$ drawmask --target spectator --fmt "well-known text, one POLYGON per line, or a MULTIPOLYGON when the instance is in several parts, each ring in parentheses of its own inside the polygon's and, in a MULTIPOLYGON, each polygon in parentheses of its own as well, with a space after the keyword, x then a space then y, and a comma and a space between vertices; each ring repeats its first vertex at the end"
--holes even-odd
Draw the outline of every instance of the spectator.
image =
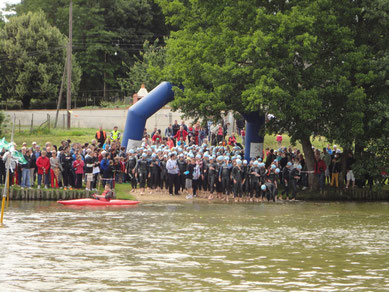
POLYGON ((222 124, 220 124, 218 125, 217 134, 217 145, 224 140, 224 130, 222 124))
POLYGON ((236 146, 235 145, 237 141, 236 140, 235 133, 232 133, 230 137, 228 139, 228 145, 232 146, 236 146))
POLYGON ((337 152, 331 162, 330 168, 331 172, 331 181, 330 185, 333 186, 335 185, 338 189, 339 185, 339 174, 341 170, 341 166, 339 154, 337 152))
POLYGON ((43 183, 45 184, 45 188, 47 189, 50 182, 50 176, 49 178, 50 170, 50 161, 46 154, 47 154, 46 151, 42 151, 41 154, 37 160, 36 163, 38 171, 38 189, 40 189, 42 181, 42 177, 43 179, 43 183))
POLYGON ((93 181, 93 168, 95 164, 95 161, 92 155, 92 151, 91 149, 87 149, 86 151, 85 162, 85 168, 86 186, 86 190, 88 191, 92 189, 91 185, 93 181))
POLYGON ((327 181, 329 185, 331 181, 330 173, 331 155, 327 152, 327 148, 323 148, 323 153, 322 158, 324 161, 326 165, 325 176, 325 184, 327 181))
POLYGON ((180 124, 179 126, 177 120, 175 120, 173 125, 172 128, 173 132, 172 136, 175 136, 179 130, 180 128, 180 124))
POLYGON ((182 121, 181 125, 186 132, 188 132, 188 128, 185 123, 185 121, 182 121))
POLYGON ((279 149, 282 145, 282 142, 283 138, 281 134, 278 134, 276 137, 276 139, 278 147, 279 149))
POLYGON ((170 125, 169 123, 169 125, 165 130, 165 137, 170 137, 174 136, 173 132, 174 133, 171 123, 170 125))
POLYGON ((99 147, 102 147, 104 144, 107 138, 106 132, 104 131, 102 127, 100 127, 98 132, 97 130, 95 137, 97 140, 99 147))
POLYGON ((114 126, 113 131, 111 133, 110 138, 111 142, 114 141, 120 141, 121 135, 122 134, 118 131, 118 127, 116 126, 114 126))
POLYGON ((175 139, 180 140, 182 137, 184 142, 185 141, 188 135, 188 132, 185 130, 184 130, 183 126, 180 126, 179 132, 178 130, 176 134, 174 137, 175 139))
POLYGON ((245 145, 245 142, 246 132, 244 128, 241 130, 241 134, 242 140, 243 145, 245 145))
POLYGON ((174 147, 174 143, 171 137, 169 137, 167 143, 167 147, 168 145, 169 149, 172 149, 174 147))
POLYGON ((21 188, 27 187, 29 188, 31 187, 30 178, 31 157, 30 152, 31 154, 31 150, 27 150, 26 147, 22 147, 21 152, 24 158, 27 162, 27 163, 21 165, 22 172, 21 183, 21 188))
POLYGON ((56 187, 54 188, 62 187, 62 178, 61 173, 63 169, 61 163, 60 164, 60 159, 61 158, 57 157, 57 153, 54 149, 52 152, 52 156, 50 159, 50 164, 51 168, 50 170, 51 184, 52 188, 56 187), (55 180, 55 184, 54 186, 54 182, 55 180))
POLYGON ((161 139, 161 131, 160 129, 155 131, 153 137, 152 135, 152 140, 155 144, 158 138, 158 141, 162 140, 161 139))
POLYGON ((345 188, 348 189, 350 182, 351 180, 352 182, 352 186, 354 189, 355 185, 355 178, 354 176, 352 167, 353 165, 356 161, 354 157, 352 152, 350 152, 349 151, 348 156, 346 159, 346 168, 347 172, 346 177, 347 183, 345 188))
POLYGON ((327 167, 325 163, 320 157, 320 155, 316 154, 315 157, 315 168, 314 173, 318 181, 319 185, 320 191, 322 191, 324 187, 325 171, 327 167))
POLYGON ((84 171, 84 162, 82 159, 80 154, 77 154, 76 159, 73 163, 73 167, 75 172, 76 177, 75 182, 75 188, 80 189, 82 188, 82 179, 84 171))

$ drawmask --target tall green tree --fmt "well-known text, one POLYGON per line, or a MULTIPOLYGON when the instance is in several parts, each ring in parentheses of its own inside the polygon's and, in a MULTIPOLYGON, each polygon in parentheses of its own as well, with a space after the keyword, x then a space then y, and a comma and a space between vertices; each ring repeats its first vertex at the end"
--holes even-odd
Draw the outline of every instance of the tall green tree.
MULTIPOLYGON (((112 95, 121 89, 117 79, 126 77, 127 69, 122 64, 132 66, 135 61, 134 57, 143 49, 143 43, 147 40, 154 41, 157 37, 161 38, 168 33, 161 10, 153 0, 73 0, 73 50, 82 69, 82 77, 80 87, 80 95, 86 96, 91 95, 104 96, 112 95)), ((24 0, 14 7, 17 15, 30 11, 42 10, 47 16, 49 22, 53 25, 58 27, 62 33, 68 35, 68 0, 24 0)))
POLYGON ((147 40, 143 46, 143 51, 141 52, 139 57, 135 55, 135 62, 132 66, 128 66, 124 64, 128 70, 127 77, 119 80, 122 90, 128 95, 138 91, 142 83, 144 83, 148 89, 152 89, 156 87, 162 80, 163 75, 161 74, 163 70, 166 65, 166 48, 159 45, 159 40, 157 39, 154 43, 150 44, 147 40))
POLYGON ((386 21, 378 25, 371 21, 362 25, 362 20, 371 9, 381 11, 386 1, 355 1, 349 2, 330 0, 309 1, 305 0, 283 1, 207 1, 203 0, 181 1, 159 0, 170 24, 178 28, 171 36, 167 44, 167 66, 165 76, 177 84, 182 84, 185 90, 176 89, 176 97, 173 106, 194 117, 214 117, 230 110, 242 113, 261 110, 276 116, 267 125, 267 131, 287 133, 294 141, 298 140, 302 143, 308 166, 312 170, 314 161, 310 136, 324 136, 349 148, 362 138, 368 140, 369 134, 366 125, 371 125, 375 106, 368 106, 377 94, 383 92, 379 102, 384 103, 388 83, 384 84, 386 64, 374 67, 378 60, 374 55, 368 31, 372 30, 383 39, 387 40, 386 21), (381 81, 381 86, 372 88, 381 81), (359 38, 364 31, 365 37, 359 38))
MULTIPOLYGON (((13 100, 22 104, 24 108, 29 108, 32 102, 45 106, 56 103, 65 61, 66 57, 66 52, 67 38, 56 28, 51 26, 46 20, 45 16, 42 12, 34 13, 31 12, 24 15, 11 18, 0 31, 0 72, 3 77, 0 81, 0 93, 3 101, 13 100)), ((76 62, 73 66, 73 90, 76 90, 80 79, 80 71, 76 62)))

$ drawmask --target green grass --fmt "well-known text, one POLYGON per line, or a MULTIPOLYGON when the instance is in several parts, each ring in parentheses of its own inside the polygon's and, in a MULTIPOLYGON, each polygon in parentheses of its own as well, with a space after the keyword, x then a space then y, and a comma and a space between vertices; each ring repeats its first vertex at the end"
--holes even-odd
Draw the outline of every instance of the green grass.
POLYGON ((136 198, 128 192, 131 190, 131 185, 126 183, 124 184, 115 184, 115 191, 117 199, 134 200, 136 200, 136 198))
MULTIPOLYGON (((127 183, 123 184, 115 184, 115 191, 117 199, 130 200, 136 200, 136 198, 128 192, 131 190, 131 185, 127 183)), ((84 184, 82 189, 75 189, 72 191, 79 192, 84 192, 85 190, 85 186, 84 184)), ((22 188, 18 185, 14 185, 10 187, 16 190, 20 190, 22 188)), ((55 189, 49 188, 47 191, 54 190, 62 192, 69 192, 62 189, 55 189)), ((104 190, 102 186, 101 185, 97 193, 101 194, 104 190)), ((46 190, 42 185, 42 190, 46 192, 46 190)), ((36 185, 33 189, 37 189, 36 185)))
MULTIPOLYGON (((14 142, 20 147, 24 141, 26 142, 28 147, 30 147, 32 142, 36 141, 39 145, 44 146, 46 142, 50 142, 54 145, 60 145, 61 141, 69 139, 73 142, 90 143, 92 139, 94 139, 97 129, 93 129, 89 128, 82 129, 76 128, 68 130, 60 129, 50 129, 50 131, 46 128, 38 130, 34 130, 32 134, 29 130, 15 130, 14 138, 14 142)), ((5 136, 7 141, 10 141, 11 134, 8 131, 5 136)), ((105 131, 109 132, 108 130, 105 131)))

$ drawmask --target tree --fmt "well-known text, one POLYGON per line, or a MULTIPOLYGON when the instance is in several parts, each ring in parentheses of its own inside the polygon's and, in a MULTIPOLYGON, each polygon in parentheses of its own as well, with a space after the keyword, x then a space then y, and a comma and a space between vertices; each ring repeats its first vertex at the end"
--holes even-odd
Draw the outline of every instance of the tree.
MULTIPOLYGON (((123 63, 132 66, 135 61, 133 56, 139 54, 146 40, 152 41, 169 33, 160 8, 153 0, 99 0, 95 1, 85 0, 73 0, 73 50, 82 69, 82 77, 80 85, 80 94, 84 96, 96 95, 105 97, 120 90, 119 78, 125 78, 127 71, 123 63)), ((23 0, 20 4, 13 6, 16 13, 20 15, 29 11, 37 11, 42 10, 47 16, 49 22, 53 25, 58 27, 63 34, 68 35, 68 0, 23 0)))
MULTIPOLYGON (((67 41, 65 36, 61 34, 59 30, 53 27, 46 21, 45 16, 41 11, 37 13, 30 13, 17 17, 12 17, 4 26, 0 31, 0 54, 2 57, 0 65, 0 71, 3 77, 0 81, 0 94, 4 100, 14 100, 21 103, 24 108, 29 108, 34 101, 41 105, 48 105, 56 103, 59 88, 66 56, 66 49, 67 41)), ((74 90, 77 90, 80 77, 80 71, 78 65, 74 63, 73 68, 74 73, 73 84, 74 90)))
MULTIPOLYGON (((315 136, 324 136, 334 141, 340 141, 345 148, 350 148, 362 137, 368 136, 366 125, 372 124, 372 116, 368 113, 376 113, 369 104, 379 92, 387 92, 387 85, 375 87, 386 76, 384 67, 378 70, 373 68, 372 63, 378 65, 369 43, 375 39, 366 37, 370 28, 386 39, 385 21, 378 27, 365 23, 365 38, 359 39, 361 35, 361 16, 374 7, 382 11, 385 1, 355 1, 351 3, 332 0, 309 1, 305 0, 285 1, 179 1, 159 0, 170 24, 178 28, 167 41, 167 66, 165 76, 176 84, 182 84, 185 90, 175 88, 176 96, 173 106, 191 116, 208 118, 220 115, 222 111, 235 111, 243 114, 260 109, 276 116, 267 125, 267 131, 271 133, 281 132, 290 135, 293 141, 299 140, 303 147, 309 169, 313 169, 314 159, 310 137, 315 136)), ((376 125, 385 121, 381 118, 376 125)), ((379 101, 384 104, 384 96, 379 101)))
POLYGON ((165 47, 158 45, 159 41, 157 38, 152 45, 147 41, 144 43, 143 50, 140 54, 141 57, 135 56, 135 63, 131 66, 124 64, 128 70, 126 78, 119 79, 119 83, 121 86, 122 90, 128 94, 131 94, 137 91, 143 82, 149 89, 152 89, 158 85, 162 80, 161 73, 166 64, 166 60, 165 47))

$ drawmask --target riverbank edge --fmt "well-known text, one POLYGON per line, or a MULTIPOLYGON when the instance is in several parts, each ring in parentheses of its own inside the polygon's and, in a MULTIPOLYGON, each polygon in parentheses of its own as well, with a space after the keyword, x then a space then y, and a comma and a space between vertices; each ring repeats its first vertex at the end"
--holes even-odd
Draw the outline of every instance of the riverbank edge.
MULTIPOLYGON (((352 188, 350 189, 334 188, 327 187, 322 192, 307 190, 297 192, 297 200, 310 201, 367 201, 371 202, 378 201, 389 201, 389 191, 385 190, 371 191, 368 189, 352 188)), ((10 190, 10 200, 39 200, 43 201, 76 199, 87 198, 95 192, 83 190, 42 189, 23 189, 11 187, 10 190)), ((141 194, 139 190, 131 191, 130 189, 127 193, 119 197, 122 199, 133 199, 145 202, 150 201, 187 201, 185 193, 178 196, 169 196, 168 192, 146 190, 145 194, 141 194)), ((207 201, 207 198, 195 198, 195 200, 203 200, 207 201)), ((0 193, 4 189, 0 186, 0 193)), ((212 201, 222 201, 216 199, 212 201)), ((233 199, 232 194, 229 198, 233 199)))

